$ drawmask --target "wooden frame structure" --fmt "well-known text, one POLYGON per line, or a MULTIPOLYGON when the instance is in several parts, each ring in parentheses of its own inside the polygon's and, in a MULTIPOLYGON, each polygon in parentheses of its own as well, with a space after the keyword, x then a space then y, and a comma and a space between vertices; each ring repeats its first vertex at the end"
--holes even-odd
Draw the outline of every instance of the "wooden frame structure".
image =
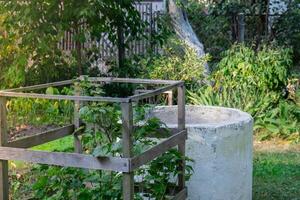
MULTIPOLYGON (((155 90, 147 91, 124 98, 118 98, 93 96, 81 96, 76 82, 82 78, 71 80, 51 83, 0 91, 0 200, 9 200, 8 173, 8 160, 17 160, 36 163, 61 166, 103 170, 111 170, 123 173, 123 200, 132 200, 134 196, 134 170, 149 162, 172 148, 177 147, 184 157, 185 153, 185 142, 187 138, 187 133, 185 127, 185 89, 184 82, 178 81, 119 78, 106 78, 96 77, 87 79, 94 83, 100 82, 109 83, 128 83, 165 85, 155 90), (7 128, 6 103, 8 97, 18 97, 63 100, 70 100, 74 101, 74 123, 66 126, 48 131, 35 135, 8 142, 7 137, 7 128), (123 157, 95 157, 91 155, 82 154, 81 144, 79 136, 82 132, 78 129, 80 125, 78 112, 82 101, 93 101, 116 102, 121 104, 122 116, 123 157), (177 88, 178 94, 177 100, 178 106, 178 128, 172 130, 172 135, 162 142, 139 155, 133 156, 132 149, 133 145, 132 136, 134 130, 133 117, 133 102, 158 95, 177 88), (73 134, 75 153, 37 151, 28 149, 28 148, 55 140, 73 134), (75 83, 75 95, 52 95, 33 93, 28 92, 35 90, 58 86, 70 85, 75 83)), ((185 199, 187 196, 187 191, 185 187, 185 174, 184 176, 185 166, 183 159, 177 167, 183 172, 178 174, 178 192, 173 199, 185 199)))

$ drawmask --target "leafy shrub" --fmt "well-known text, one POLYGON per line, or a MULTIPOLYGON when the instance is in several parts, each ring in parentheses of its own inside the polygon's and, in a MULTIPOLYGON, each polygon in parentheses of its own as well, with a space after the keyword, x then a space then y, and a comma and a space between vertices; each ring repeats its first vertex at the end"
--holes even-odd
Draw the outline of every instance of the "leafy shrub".
MULTIPOLYGON (((57 200, 74 199, 122 199, 122 173, 96 170, 87 170, 68 168, 42 166, 36 169, 37 180, 33 187, 35 197, 39 199, 53 199, 57 200)), ((82 136, 82 140, 83 151, 96 157, 107 156, 120 157, 122 154, 122 144, 121 111, 119 105, 108 103, 98 103, 94 102, 85 104, 80 110, 80 114, 81 118, 86 125, 85 133, 82 136)), ((172 149, 141 168, 135 171, 135 178, 139 183, 143 193, 135 195, 135 199, 142 199, 146 197, 157 199, 165 199, 170 189, 175 191, 175 182, 174 177, 180 173, 177 167, 180 160, 185 159, 187 163, 186 168, 187 179, 192 175, 192 169, 189 164, 190 158, 182 158, 182 156, 176 149, 172 149)), ((153 118, 146 121, 145 126, 140 127, 135 129, 133 136, 134 146, 133 153, 137 155, 157 144, 157 140, 150 138, 148 134, 153 132, 163 125, 158 119, 153 118)), ((83 94, 98 95, 102 88, 92 88, 83 81, 84 89, 83 94)), ((144 113, 142 108, 134 109, 135 122, 140 125, 144 113)))
MULTIPOLYGON (((8 101, 7 105, 8 111, 8 119, 10 123, 9 126, 14 127, 21 125, 39 125, 52 124, 61 125, 67 122, 71 122, 72 117, 73 113, 73 102, 66 100, 57 101, 57 100, 38 99, 24 98, 15 98, 8 101)), ((49 87, 46 92, 48 94, 70 94, 72 90, 65 88, 60 92, 55 88, 49 87)))
POLYGON ((94 200, 99 199, 120 199, 122 195, 121 188, 122 174, 114 172, 106 172, 102 173, 101 171, 89 170, 91 171, 86 170, 71 168, 52 167, 46 166, 42 166, 34 169, 34 173, 38 174, 38 180, 34 184, 32 188, 34 190, 34 194, 35 198, 39 199, 50 200, 62 200, 77 199, 81 200, 88 199, 94 200))
POLYGON ((249 113, 254 117, 257 130, 263 129, 266 130, 261 136, 262 139, 272 136, 289 137, 298 137, 299 131, 299 110, 295 104, 284 102, 282 92, 285 88, 288 81, 288 73, 291 62, 291 51, 288 49, 265 47, 257 52, 253 51, 252 49, 242 45, 235 45, 224 53, 224 57, 218 65, 218 69, 212 74, 211 78, 214 85, 201 88, 196 92, 189 92, 189 98, 192 103, 196 104, 221 106, 238 108, 249 113))
POLYGON ((232 88, 224 88, 221 90, 219 90, 210 86, 200 89, 196 92, 188 92, 189 100, 194 104, 207 105, 211 105, 229 107, 236 108, 242 110, 251 114, 255 118, 263 116, 273 107, 277 104, 281 96, 274 92, 266 92, 262 95, 261 91, 254 89, 249 89, 246 84, 239 87, 234 89, 232 88))
POLYGON ((198 57, 195 51, 176 39, 170 38, 166 44, 164 45, 162 55, 149 59, 145 59, 140 62, 140 65, 145 69, 144 76, 153 79, 177 80, 181 80, 185 81, 188 87, 191 88, 199 86, 204 77, 203 76, 204 64, 209 60, 209 56, 207 55, 201 58, 198 57))
POLYGON ((234 45, 232 48, 225 52, 223 58, 218 65, 218 70, 214 73, 213 78, 215 82, 215 87, 220 88, 228 88, 235 89, 239 87, 244 84, 246 86, 250 88, 256 88, 262 91, 264 90, 271 91, 277 91, 282 89, 286 86, 288 78, 288 71, 292 63, 291 50, 278 47, 270 47, 264 46, 260 51, 256 52, 250 48, 243 45, 234 45))
POLYGON ((262 139, 266 139, 272 136, 279 136, 285 139, 289 139, 294 140, 299 142, 300 140, 300 110, 299 106, 298 106, 293 103, 292 103, 285 101, 280 101, 277 107, 274 108, 268 112, 262 117, 258 117, 256 121, 255 130, 267 130, 262 133, 259 137, 262 139))
MULTIPOLYGON (((11 87, 13 87, 22 83, 24 83, 25 66, 27 63, 27 59, 24 57, 19 57, 17 60, 15 55, 21 53, 22 51, 19 47, 17 42, 18 40, 19 39, 17 35, 9 36, 7 35, 5 30, 4 23, 6 16, 1 13, 0 13, 0 84, 0 88, 11 87)), ((1 8, 0 7, 0 12, 1 12, 1 8)))

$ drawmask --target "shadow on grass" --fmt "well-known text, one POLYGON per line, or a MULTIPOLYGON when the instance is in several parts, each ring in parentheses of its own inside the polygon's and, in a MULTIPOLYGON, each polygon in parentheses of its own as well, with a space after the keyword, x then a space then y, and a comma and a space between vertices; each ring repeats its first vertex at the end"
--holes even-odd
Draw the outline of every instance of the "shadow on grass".
POLYGON ((300 200, 300 152, 286 152, 282 153, 266 152, 256 152, 254 158, 253 184, 253 200, 300 200))

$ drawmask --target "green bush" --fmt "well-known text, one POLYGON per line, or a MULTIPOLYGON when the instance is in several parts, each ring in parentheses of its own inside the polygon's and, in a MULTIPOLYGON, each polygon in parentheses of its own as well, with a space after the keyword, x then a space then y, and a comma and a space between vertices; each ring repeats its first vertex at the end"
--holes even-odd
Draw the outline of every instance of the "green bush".
POLYGON ((299 109, 293 102, 287 103, 282 94, 282 90, 285 90, 288 80, 289 69, 292 63, 291 54, 291 50, 277 47, 263 47, 260 51, 256 52, 250 48, 243 45, 235 45, 223 54, 223 58, 220 62, 216 71, 212 74, 211 79, 213 85, 201 88, 196 92, 189 92, 189 100, 194 104, 213 105, 237 108, 249 113, 255 118, 255 128, 259 133, 263 129, 261 136, 262 139, 272 136, 278 136, 286 138, 299 138, 299 127, 300 122, 299 109))
MULTIPOLYGON (((36 169, 37 181, 33 184, 34 196, 39 199, 53 199, 57 200, 74 199, 122 199, 122 173, 99 170, 85 170, 79 169, 43 166, 36 169)), ((96 157, 121 157, 122 153, 122 137, 121 110, 118 104, 91 102, 84 105, 80 110, 80 117, 87 126, 84 130, 81 140, 83 151, 96 157)), ((151 199, 166 199, 169 191, 176 191, 176 181, 174 178, 181 172, 177 166, 182 159, 186 159, 186 175, 187 181, 192 173, 192 167, 188 164, 191 160, 182 156, 177 149, 172 149, 135 171, 135 177, 139 182, 140 194, 135 194, 135 199, 143 199, 147 197, 151 199)), ((143 119, 144 126, 136 128, 132 136, 133 140, 133 154, 138 155, 154 146, 158 141, 147 134, 156 133, 157 129, 163 125, 158 119, 154 118, 145 121, 143 108, 134 106, 134 120, 136 124, 141 124, 143 119)), ((84 82, 83 94, 98 95, 101 87, 92 88, 84 82)), ((165 129, 168 135, 169 130, 165 129)))
MULTIPOLYGON (((26 98, 14 98, 9 100, 7 104, 8 113, 9 127, 15 128, 16 126, 25 125, 62 125, 66 123, 70 123, 73 115, 73 102, 66 100, 57 101, 59 100, 36 99, 26 98)), ((56 94, 70 94, 73 92, 69 89, 65 88, 61 91, 59 91, 55 88, 50 87, 46 91, 46 93, 51 95, 56 94)))
POLYGON ((300 107, 295 104, 291 102, 281 100, 277 106, 268 112, 265 113, 265 116, 257 118, 254 129, 262 132, 263 133, 259 135, 260 139, 267 139, 273 136, 279 136, 285 139, 289 139, 298 142, 300 141, 300 107))
POLYGON ((213 75, 213 81, 215 81, 215 87, 222 88, 228 88, 235 89, 241 87, 242 84, 250 88, 256 88, 262 91, 278 91, 282 89, 286 86, 288 79, 288 71, 292 64, 292 57, 291 50, 278 47, 269 47, 265 46, 257 52, 256 52, 250 48, 243 45, 234 45, 228 50, 223 54, 223 59, 219 62, 217 70, 213 75))
POLYGON ((209 86, 202 88, 195 92, 188 91, 188 95, 190 102, 194 104, 207 105, 211 105, 227 107, 236 108, 244 111, 249 113, 255 118, 264 116, 266 112, 267 112, 278 103, 281 96, 274 92, 269 92, 261 93, 263 92, 258 90, 254 89, 249 89, 246 85, 242 85, 238 88, 234 89, 230 88, 226 88, 218 89, 209 86))
POLYGON ((177 80, 182 80, 186 82, 187 87, 191 89, 199 86, 204 77, 203 78, 204 64, 209 60, 209 56, 207 55, 201 58, 199 58, 194 50, 190 48, 185 44, 178 40, 174 38, 170 38, 163 47, 163 51, 162 55, 149 59, 145 59, 140 62, 140 65, 145 69, 144 76, 148 78, 154 79, 177 80))

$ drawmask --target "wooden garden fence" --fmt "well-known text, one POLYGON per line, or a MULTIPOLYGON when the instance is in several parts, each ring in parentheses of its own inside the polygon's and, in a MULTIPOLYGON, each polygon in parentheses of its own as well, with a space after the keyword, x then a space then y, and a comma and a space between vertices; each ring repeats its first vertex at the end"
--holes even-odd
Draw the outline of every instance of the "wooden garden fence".
MULTIPOLYGON (((150 42, 151 40, 151 36, 154 32, 158 31, 158 22, 159 18, 162 14, 164 12, 163 3, 158 3, 154 4, 150 2, 136 2, 135 6, 137 10, 140 14, 142 20, 147 23, 144 33, 146 37, 142 39, 129 42, 129 48, 126 49, 126 56, 137 55, 145 54, 150 48, 154 53, 158 53, 159 49, 158 45, 152 46, 150 42)), ((111 59, 117 57, 118 47, 114 45, 109 39, 107 33, 103 33, 99 41, 88 41, 83 44, 83 49, 88 49, 92 47, 96 47, 100 50, 98 55, 100 59, 104 60, 111 59)), ((61 40, 58 44, 58 48, 66 52, 70 52, 76 49, 76 43, 74 39, 73 33, 71 31, 67 31, 61 40)), ((85 25, 82 26, 83 30, 85 25)))

